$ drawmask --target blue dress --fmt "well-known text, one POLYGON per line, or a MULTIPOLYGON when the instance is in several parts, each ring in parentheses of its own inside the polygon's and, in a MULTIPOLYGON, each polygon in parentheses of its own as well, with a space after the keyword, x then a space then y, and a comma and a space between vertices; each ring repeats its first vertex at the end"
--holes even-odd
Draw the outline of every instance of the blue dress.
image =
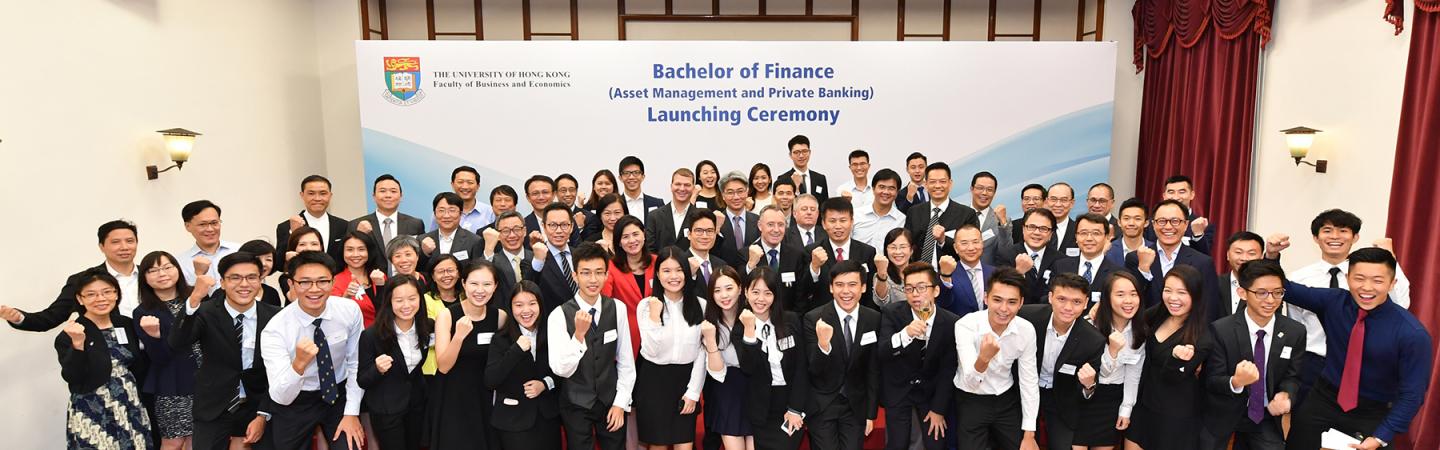
POLYGON ((92 392, 71 394, 67 417, 67 448, 72 449, 105 449, 138 450, 150 448, 150 422, 142 404, 135 380, 128 366, 135 357, 128 348, 116 341, 114 328, 101 331, 109 350, 112 367, 109 381, 92 392))

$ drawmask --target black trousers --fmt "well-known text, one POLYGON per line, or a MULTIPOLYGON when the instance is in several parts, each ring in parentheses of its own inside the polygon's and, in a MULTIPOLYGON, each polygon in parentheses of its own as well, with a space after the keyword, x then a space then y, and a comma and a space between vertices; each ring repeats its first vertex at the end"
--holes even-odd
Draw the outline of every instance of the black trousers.
MULTIPOLYGON (((535 424, 529 430, 519 431, 497 431, 502 448, 514 450, 561 450, 560 431, 560 425, 556 419, 537 416, 535 424)), ((387 449, 382 446, 382 450, 387 449)))
POLYGON ((1040 393, 1040 411, 1046 433, 1046 448, 1053 450, 1066 450, 1071 449, 1075 434, 1073 428, 1060 417, 1060 412, 1055 400, 1054 390, 1041 388, 1040 393))
POLYGON ((1320 447, 1320 435, 1331 428, 1351 435, 1369 436, 1388 414, 1391 409, 1387 403, 1360 398, 1355 409, 1348 412, 1343 412, 1337 402, 1337 389, 1327 381, 1321 379, 1316 383, 1307 400, 1292 417, 1291 428, 1287 444, 1287 449, 1298 450, 1312 450, 1320 447))
POLYGON ((382 450, 418 450, 421 446, 424 424, 424 408, 414 408, 407 412, 393 414, 369 413, 371 426, 374 433, 374 438, 382 450))
POLYGON ((598 442, 601 450, 621 450, 625 449, 626 427, 634 425, 627 423, 614 432, 608 431, 606 416, 611 406, 602 402, 597 402, 592 408, 584 408, 562 399, 560 407, 560 414, 561 422, 565 432, 567 447, 574 449, 593 449, 598 442))
POLYGON ((1233 450, 1284 450, 1286 445, 1279 418, 1271 416, 1266 412, 1264 417, 1259 424, 1254 424, 1248 416, 1241 418, 1240 427, 1231 433, 1218 433, 1208 429, 1203 430, 1199 438, 1199 450, 1226 450, 1231 436, 1235 437, 1233 450))
MULTIPOLYGON (((252 402, 247 402, 238 407, 235 411, 224 413, 214 420, 206 421, 195 418, 193 422, 192 448, 196 450, 228 450, 231 437, 244 437, 249 424, 256 416, 256 405, 252 402)), ((265 433, 257 444, 252 444, 252 449, 268 449, 273 447, 273 427, 267 422, 265 433)))
POLYGON ((865 418, 851 409, 848 401, 842 397, 838 397, 821 411, 806 420, 806 424, 809 431, 810 447, 816 450, 861 450, 864 438, 865 418))
POLYGON ((319 391, 303 391, 288 405, 275 405, 270 426, 273 436, 274 447, 278 450, 298 450, 310 448, 315 428, 319 426, 330 450, 348 450, 347 436, 342 436, 337 440, 332 440, 344 415, 346 399, 345 382, 336 384, 338 395, 333 404, 328 404, 322 399, 319 391))
POLYGON ((956 432, 959 449, 997 449, 1014 450, 1019 448, 1023 434, 1021 430, 1022 412, 1018 387, 1014 386, 1009 390, 1001 395, 989 395, 973 394, 957 388, 956 395, 959 414, 959 425, 956 432))
POLYGON ((928 432, 929 424, 923 421, 925 417, 929 412, 929 407, 917 407, 911 404, 903 404, 885 408, 886 430, 886 450, 905 450, 910 448, 912 444, 912 428, 918 425, 920 432, 919 442, 926 450, 938 450, 945 447, 945 441, 935 439, 928 432))
POLYGON ((1325 357, 1311 352, 1306 352, 1301 360, 1299 375, 1300 386, 1297 392, 1296 398, 1292 399, 1292 409, 1297 411, 1307 397, 1308 393, 1312 390, 1320 375, 1323 370, 1325 357))

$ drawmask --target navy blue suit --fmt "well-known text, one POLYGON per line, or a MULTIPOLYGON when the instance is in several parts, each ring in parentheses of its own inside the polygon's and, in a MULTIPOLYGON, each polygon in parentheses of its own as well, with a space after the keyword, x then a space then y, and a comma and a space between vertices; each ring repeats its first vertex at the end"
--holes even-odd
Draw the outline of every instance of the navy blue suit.
MULTIPOLYGON (((961 317, 969 313, 980 310, 979 302, 984 300, 977 300, 974 295, 974 290, 968 275, 964 271, 964 265, 957 265, 956 271, 951 275, 952 287, 947 287, 942 284, 939 296, 936 300, 937 305, 961 317)), ((981 262, 982 283, 990 278, 997 267, 981 262)))

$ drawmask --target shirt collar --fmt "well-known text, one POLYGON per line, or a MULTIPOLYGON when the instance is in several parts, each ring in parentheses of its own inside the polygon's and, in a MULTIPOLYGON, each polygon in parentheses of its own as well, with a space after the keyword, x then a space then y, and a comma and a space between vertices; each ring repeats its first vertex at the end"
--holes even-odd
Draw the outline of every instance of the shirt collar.
POLYGON ((311 222, 312 221, 318 224, 328 224, 328 211, 324 213, 320 216, 312 216, 307 209, 302 213, 307 222, 311 222))
POLYGON ((950 202, 948 199, 937 206, 929 199, 926 199, 926 203, 929 207, 931 213, 934 214, 934 208, 939 208, 940 212, 939 212, 942 216, 948 209, 950 202))
POLYGON ((852 321, 852 326, 858 326, 858 323, 855 323, 858 319, 859 306, 857 304, 856 310, 848 313, 838 304, 838 301, 832 301, 832 306, 836 312, 838 320, 843 324, 846 317, 855 317, 852 321))
POLYGON ((394 225, 398 225, 398 217, 399 213, 398 209, 393 213, 389 215, 384 215, 377 209, 375 212, 376 220, 376 224, 383 227, 386 219, 390 219, 393 226, 394 225))
POLYGON ((248 319, 254 319, 256 315, 256 307, 252 304, 250 308, 243 312, 236 311, 227 301, 221 300, 227 312, 232 319, 233 320, 237 315, 246 317, 248 319))
POLYGON ((107 260, 104 265, 108 273, 113 276, 118 278, 121 277, 133 277, 138 275, 138 265, 132 265, 132 271, 128 274, 123 274, 118 271, 112 267, 107 260))
POLYGON ((1273 332, 1277 318, 1272 316, 1270 321, 1263 327, 1259 325, 1252 319, 1248 313, 1240 313, 1243 315, 1247 324, 1250 336, 1255 336, 1257 330, 1264 330, 1267 336, 1273 337, 1273 332))
POLYGON ((626 194, 622 188, 621 193, 627 202, 642 201, 644 200, 645 195, 642 191, 639 195, 635 197, 630 197, 627 192, 626 194))
POLYGON ((962 271, 967 272, 967 273, 973 270, 980 269, 983 267, 983 263, 979 261, 973 266, 968 265, 962 261, 957 259, 962 271))
POLYGON ((1054 325, 1055 315, 1052 311, 1050 318, 1047 322, 1047 336, 1054 336, 1060 339, 1065 339, 1075 328, 1076 324, 1072 323, 1070 328, 1063 334, 1059 334, 1054 325))
POLYGON ((409 330, 401 330, 397 324, 392 325, 397 336, 401 336, 412 337, 416 336, 416 327, 413 322, 409 330))
POLYGON ((1088 262, 1092 264, 1092 270, 1098 270, 1102 263, 1105 256, 1105 252, 1102 252, 1092 259, 1087 259, 1082 252, 1080 258, 1080 262, 1079 266, 1082 271, 1084 267, 1084 263, 1088 262))
POLYGON ((459 227, 458 227, 447 234, 441 230, 437 230, 437 234, 440 240, 449 242, 454 240, 454 239, 458 233, 459 227))
POLYGON ((596 309, 597 313, 602 311, 604 302, 600 300, 603 300, 603 296, 598 297, 593 305, 588 304, 577 292, 574 299, 581 310, 592 308, 596 309))

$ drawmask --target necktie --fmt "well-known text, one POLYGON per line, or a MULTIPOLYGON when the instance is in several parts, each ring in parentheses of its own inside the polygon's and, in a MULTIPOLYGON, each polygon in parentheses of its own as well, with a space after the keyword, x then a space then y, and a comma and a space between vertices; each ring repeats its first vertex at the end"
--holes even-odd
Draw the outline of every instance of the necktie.
POLYGON ((765 323, 762 327, 761 332, 762 336, 762 340, 767 339, 770 337, 770 325, 765 323))
POLYGON ((838 248, 838 246, 835 250, 836 254, 836 258, 837 262, 841 262, 845 261, 844 249, 842 248, 838 248))
POLYGON ((770 249, 768 253, 770 267, 775 270, 778 270, 778 250, 770 249))
POLYGON ((383 222, 382 229, 382 246, 388 244, 389 242, 394 236, 392 229, 393 219, 389 218, 385 218, 383 222))
MULTIPOLYGON (((243 393, 243 385, 237 382, 235 393, 227 407, 227 411, 235 411, 245 400, 243 393)), ((235 328, 236 338, 242 350, 244 341, 243 336, 243 315, 235 315, 235 328)))
POLYGON ((975 299, 979 307, 979 311, 985 309, 985 304, 981 277, 983 268, 981 266, 968 270, 970 282, 972 287, 975 299))
POLYGON ((521 256, 517 255, 512 258, 512 266, 514 270, 514 276, 517 283, 523 279, 522 271, 520 264, 521 260, 521 256))
POLYGON ((592 329, 598 329, 599 325, 598 324, 598 318, 597 309, 592 307, 588 311, 591 316, 592 325, 592 329))
POLYGON ((1038 266, 1039 262, 1039 252, 1030 252, 1030 258, 1033 264, 1032 266, 1032 270, 1038 270, 1038 266))
POLYGON ((736 216, 732 217, 733 227, 733 234, 735 238, 735 245, 737 249, 743 251, 745 247, 744 226, 742 222, 741 216, 736 216))
POLYGON ((710 278, 711 274, 710 265, 709 261, 703 261, 701 264, 701 274, 705 283, 708 285, 710 278))
POLYGON ((923 186, 917 188, 917 196, 914 201, 917 203, 923 202, 928 197, 923 186))
POLYGON ((939 224, 940 208, 932 207, 932 215, 924 232, 923 247, 920 260, 928 263, 933 259, 934 251, 937 243, 933 235, 933 228, 939 224))
POLYGON ((1330 280, 1329 281, 1329 288, 1334 289, 1340 288, 1339 279, 1338 275, 1341 271, 1339 267, 1333 267, 1329 269, 1330 280))
POLYGON ((805 234, 805 244, 807 247, 813 243, 813 232, 811 231, 806 231, 805 234))
POLYGON ((811 192, 807 188, 808 173, 805 174, 801 174, 801 182, 799 188, 799 192, 802 194, 807 194, 811 192))
POLYGON ((1084 264, 1085 269, 1082 276, 1086 279, 1087 283, 1093 283, 1092 263, 1087 260, 1084 264))
POLYGON ((568 250, 560 252, 561 260, 561 268, 571 290, 572 295, 578 292, 578 286, 573 276, 571 266, 568 258, 569 256, 569 251, 568 250))
POLYGON ((318 354, 316 358, 319 382, 322 399, 328 404, 334 404, 338 396, 338 392, 335 385, 335 379, 333 363, 325 334, 321 327, 322 319, 318 318, 312 322, 314 327, 313 340, 318 348, 318 354))
POLYGON ((1365 333, 1365 319, 1368 314, 1367 310, 1359 309, 1357 318, 1350 335, 1338 398, 1337 402, 1344 412, 1349 412, 1358 405, 1358 387, 1360 380, 1361 363, 1363 356, 1365 333))
POLYGON ((845 344, 845 350, 846 356, 850 356, 850 351, 853 344, 853 335, 851 323, 853 319, 853 316, 846 316, 844 319, 843 329, 845 344))
POLYGON ((1262 329, 1256 332, 1257 337, 1254 347, 1254 362, 1260 376, 1256 383, 1251 385, 1248 402, 1248 417, 1256 424, 1260 423, 1264 417, 1266 390, 1266 347, 1264 341, 1266 332, 1262 329))

